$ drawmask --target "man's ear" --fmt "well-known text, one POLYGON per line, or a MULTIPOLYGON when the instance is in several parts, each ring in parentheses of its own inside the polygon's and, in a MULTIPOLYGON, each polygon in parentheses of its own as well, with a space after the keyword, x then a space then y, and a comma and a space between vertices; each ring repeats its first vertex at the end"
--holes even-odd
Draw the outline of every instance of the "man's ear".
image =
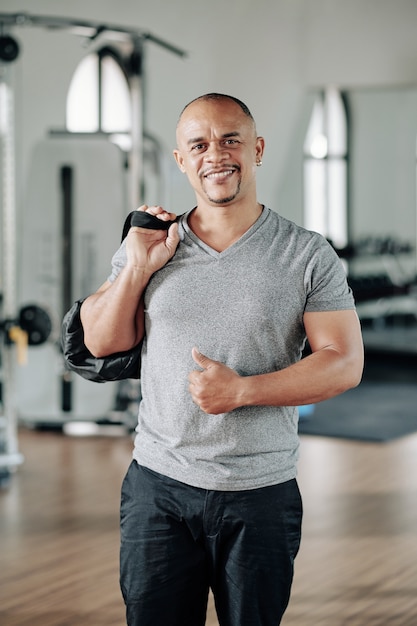
POLYGON ((262 160, 262 157, 264 152, 265 142, 263 137, 260 136, 256 138, 256 156, 257 160, 262 160))
POLYGON ((173 152, 174 157, 178 166, 182 173, 186 173, 184 172, 186 171, 183 163, 183 158, 180 151, 177 149, 176 148, 173 152))

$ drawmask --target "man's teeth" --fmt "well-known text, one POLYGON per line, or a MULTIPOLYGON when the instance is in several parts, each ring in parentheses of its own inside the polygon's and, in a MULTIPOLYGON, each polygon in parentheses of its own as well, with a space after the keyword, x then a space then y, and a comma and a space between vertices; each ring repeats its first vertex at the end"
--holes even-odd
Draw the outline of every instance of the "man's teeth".
POLYGON ((211 173, 206 176, 206 178, 213 179, 217 179, 226 177, 233 173, 233 170, 226 170, 228 171, 217 172, 211 173))

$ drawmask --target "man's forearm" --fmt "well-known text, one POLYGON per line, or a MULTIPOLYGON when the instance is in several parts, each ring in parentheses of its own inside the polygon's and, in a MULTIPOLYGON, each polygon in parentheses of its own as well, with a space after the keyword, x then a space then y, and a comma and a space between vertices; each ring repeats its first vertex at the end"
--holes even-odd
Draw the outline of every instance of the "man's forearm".
POLYGON ((319 402, 339 394, 358 385, 361 379, 363 365, 362 354, 360 350, 355 354, 342 356, 335 350, 328 348, 312 354, 286 369, 268 374, 256 375, 241 379, 241 397, 243 405, 271 405, 294 406, 319 402))
POLYGON ((97 292, 86 299, 81 308, 81 318, 84 330, 84 341, 91 353, 98 357, 116 352, 128 350, 138 343, 143 337, 144 329, 143 294, 150 277, 141 270, 134 267, 125 267, 113 283, 107 283, 97 292))

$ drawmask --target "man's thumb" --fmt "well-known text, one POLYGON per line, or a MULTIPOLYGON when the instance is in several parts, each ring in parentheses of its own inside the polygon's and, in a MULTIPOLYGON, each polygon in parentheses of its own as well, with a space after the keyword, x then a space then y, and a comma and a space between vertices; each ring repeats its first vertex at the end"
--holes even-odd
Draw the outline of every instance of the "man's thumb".
POLYGON ((192 355, 193 359, 197 365, 199 365, 201 368, 206 369, 214 362, 206 356, 199 352, 199 351, 196 347, 192 347, 192 355))

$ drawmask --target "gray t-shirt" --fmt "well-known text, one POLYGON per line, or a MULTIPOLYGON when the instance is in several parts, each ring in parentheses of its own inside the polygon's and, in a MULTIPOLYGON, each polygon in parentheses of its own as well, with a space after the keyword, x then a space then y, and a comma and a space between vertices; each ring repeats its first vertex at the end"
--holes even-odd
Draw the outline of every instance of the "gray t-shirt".
MULTIPOLYGON (((332 248, 321 235, 300 227, 265 207, 257 222, 233 245, 219 253, 200 241, 189 228, 186 214, 179 222, 180 243, 173 258, 151 278, 145 293, 145 313, 146 335, 143 343, 141 381, 142 396, 133 456, 140 464, 169 477, 200 488, 219 490, 242 490, 262 487, 286 481, 295 477, 299 443, 297 431, 298 407, 266 406, 242 407, 221 415, 207 415, 194 404, 188 390, 188 373, 197 368, 190 354, 193 346, 210 358, 222 362, 245 377, 283 369, 300 359, 306 338, 303 323, 303 312, 354 309, 354 302, 341 262, 332 248)), ((125 248, 123 244, 113 259, 113 271, 109 280, 114 280, 126 262, 125 248)))

